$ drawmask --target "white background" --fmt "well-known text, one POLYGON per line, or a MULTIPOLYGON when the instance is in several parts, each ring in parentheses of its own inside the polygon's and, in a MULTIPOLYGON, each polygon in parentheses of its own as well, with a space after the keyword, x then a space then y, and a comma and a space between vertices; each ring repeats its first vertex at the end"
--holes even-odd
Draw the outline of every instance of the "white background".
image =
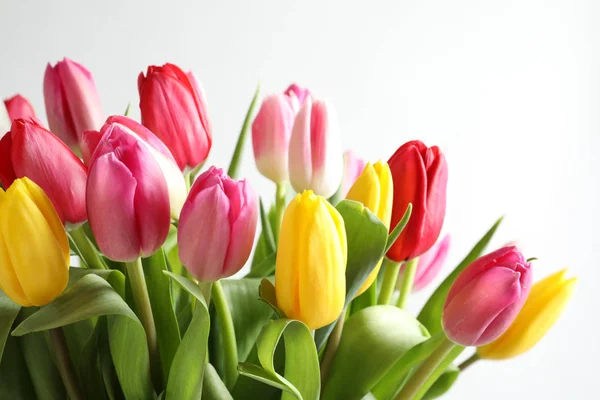
MULTIPOLYGON (((577 292, 561 321, 532 352, 509 362, 481 362, 465 373, 446 398, 456 399, 590 399, 597 390, 598 329, 600 252, 596 227, 600 221, 598 208, 599 84, 598 24, 600 7, 592 0, 450 1, 405 0, 385 2, 263 1, 50 1, 0 0, 0 98, 20 92, 30 99, 43 120, 42 78, 46 64, 67 56, 86 65, 94 74, 106 115, 123 112, 128 102, 137 107, 137 75, 149 65, 173 62, 196 73, 206 89, 214 131, 214 145, 208 162, 226 167, 246 109, 259 78, 265 93, 283 90, 292 80, 311 88, 316 95, 330 98, 337 108, 345 146, 370 160, 387 159, 400 144, 416 137, 446 150, 450 171, 448 210, 445 230, 453 234, 453 246, 445 272, 450 270, 500 215, 507 215, 494 244, 518 239, 528 257, 538 257, 534 271, 538 279, 567 265, 580 279, 577 292)), ((262 194, 270 196, 274 186, 257 174, 248 145, 243 171, 262 194)), ((415 311, 428 293, 411 300, 415 311)))

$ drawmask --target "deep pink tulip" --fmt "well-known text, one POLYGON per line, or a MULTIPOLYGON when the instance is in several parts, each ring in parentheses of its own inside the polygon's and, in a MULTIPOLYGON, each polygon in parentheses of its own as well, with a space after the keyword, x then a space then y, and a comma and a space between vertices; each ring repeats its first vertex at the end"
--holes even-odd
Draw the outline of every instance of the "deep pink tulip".
POLYGON ((165 241, 170 227, 169 193, 165 177, 159 165, 148 148, 140 140, 129 134, 123 134, 117 129, 106 131, 91 158, 87 188, 87 206, 89 222, 101 251, 110 259, 123 262, 135 260, 139 256, 147 257, 153 254, 165 241))
POLYGON ((414 291, 418 291, 423 289, 433 281, 439 273, 448 255, 450 244, 450 235, 448 234, 440 241, 439 241, 426 252, 419 257, 413 288, 414 291))
POLYGON ((18 94, 4 101, 7 111, 11 121, 18 119, 27 119, 31 117, 36 117, 35 112, 32 106, 26 98, 18 94))
POLYGON ((79 141, 84 130, 98 130, 103 125, 104 119, 97 90, 91 73, 84 66, 66 58, 53 67, 48 63, 44 78, 44 97, 48 121, 50 130, 60 138, 75 151, 79 153, 79 141))
POLYGON ((212 145, 212 136, 204 93, 192 72, 186 73, 174 64, 166 64, 162 66, 149 66, 145 77, 141 72, 138 78, 138 85, 142 123, 161 139, 171 151, 181 170, 188 168, 194 168, 204 162, 208 155, 212 145))
POLYGON ((211 167, 197 178, 182 209, 178 232, 179 255, 182 262, 193 276, 200 281, 213 281, 233 275, 243 267, 251 252, 256 230, 258 210, 256 194, 245 180, 236 181, 227 176, 222 169, 211 167))
POLYGON ((345 198, 348 192, 352 186, 358 178, 362 173, 366 165, 366 161, 356 156, 352 151, 349 150, 344 153, 344 166, 343 177, 341 185, 339 190, 340 198, 345 198))
POLYGON ((444 330, 449 339, 463 346, 480 346, 491 342, 500 336, 510 325, 521 309, 530 291, 532 280, 530 265, 516 247, 504 247, 478 259, 471 264, 459 275, 449 291, 444 307, 442 319, 444 330))
POLYGON ((87 169, 80 160, 65 144, 49 131, 43 127, 37 119, 32 117, 28 119, 17 119, 13 121, 11 129, 0 141, 0 181, 5 188, 9 187, 16 178, 28 177, 42 188, 51 200, 59 216, 63 223, 77 224, 86 220, 85 190, 87 175, 87 169))

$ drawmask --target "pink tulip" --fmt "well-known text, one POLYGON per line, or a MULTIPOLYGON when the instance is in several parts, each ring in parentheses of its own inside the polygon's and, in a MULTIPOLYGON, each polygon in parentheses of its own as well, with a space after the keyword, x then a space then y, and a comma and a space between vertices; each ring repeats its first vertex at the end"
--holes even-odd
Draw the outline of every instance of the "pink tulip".
POLYGON ((66 58, 53 67, 48 63, 44 78, 44 97, 48 121, 51 131, 60 138, 75 151, 79 153, 79 140, 85 130, 99 130, 104 120, 101 108, 99 96, 91 73, 84 66, 66 58))
POLYGON ((366 161, 356 156, 352 151, 349 150, 344 153, 344 164, 343 177, 342 182, 340 188, 340 198, 345 198, 348 192, 352 186, 361 174, 366 166, 366 161))
POLYGON ((305 88, 303 88, 298 85, 294 83, 288 87, 284 93, 286 95, 290 97, 292 97, 292 96, 296 98, 299 106, 302 106, 307 98, 311 96, 311 94, 309 90, 305 88))
POLYGON ((313 101, 309 96, 299 112, 295 120, 290 141, 289 160, 289 171, 291 183, 296 192, 300 193, 305 190, 312 190, 317 194, 328 198, 335 193, 340 185, 343 173, 343 157, 341 149, 341 141, 334 109, 328 102, 320 100, 313 101))
POLYGON ((178 232, 179 255, 182 262, 193 276, 200 281, 213 281, 233 275, 243 267, 251 252, 254 240, 257 222, 258 210, 256 194, 245 180, 237 181, 230 178, 219 168, 211 167, 197 178, 182 209, 178 232))
POLYGON ((205 161, 212 146, 211 126, 208 117, 207 108, 204 94, 194 75, 190 72, 186 73, 174 64, 166 64, 162 66, 149 66, 145 77, 141 72, 138 78, 138 85, 142 123, 164 142, 171 152, 181 170, 196 167, 205 161))
POLYGON ((468 266, 457 278, 451 288, 445 302, 442 319, 444 330, 449 339, 463 346, 480 346, 491 342, 500 336, 511 324, 521 309, 530 291, 532 279, 530 265, 516 247, 504 247, 478 259, 468 266))
POLYGON ((32 117, 36 117, 34 109, 26 98, 18 94, 4 101, 7 111, 11 121, 18 119, 26 119, 32 117))
POLYGON ((413 288, 414 291, 419 291, 426 287, 439 273, 448 255, 450 244, 450 236, 448 233, 443 239, 435 244, 426 252, 419 257, 413 288))
POLYGON ((110 134, 113 141, 123 135, 127 135, 136 139, 148 150, 160 167, 165 177, 168 186, 171 215, 174 219, 178 219, 180 213, 187 195, 187 189, 183 175, 179 169, 174 158, 164 143, 145 127, 132 119, 122 116, 110 116, 100 131, 85 131, 81 141, 81 147, 84 161, 88 166, 94 151, 104 135, 110 134))
POLYGON ((85 199, 85 191, 87 175, 87 170, 78 157, 60 140, 49 131, 43 127, 37 119, 31 117, 27 119, 17 119, 13 121, 11 129, 0 141, 0 181, 5 188, 9 187, 16 178, 28 177, 42 188, 51 200, 60 218, 63 223, 76 224, 83 222, 87 219, 85 199))
POLYGON ((146 257, 151 255, 165 242, 170 226, 169 195, 166 179, 159 165, 146 145, 132 135, 122 133, 119 128, 106 131, 91 158, 87 188, 87 206, 89 222, 101 251, 112 260, 125 262, 134 260, 140 256, 146 257))

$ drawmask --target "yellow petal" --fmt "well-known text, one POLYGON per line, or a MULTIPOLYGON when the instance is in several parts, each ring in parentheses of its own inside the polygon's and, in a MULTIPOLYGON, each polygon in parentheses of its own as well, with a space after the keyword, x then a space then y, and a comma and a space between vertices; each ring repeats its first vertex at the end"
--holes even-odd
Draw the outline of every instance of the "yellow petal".
POLYGON ((373 166, 379 178, 380 192, 380 200, 377 215, 382 222, 389 228, 390 224, 393 204, 393 182, 391 172, 388 164, 379 161, 373 166))
POLYGON ((372 212, 377 215, 380 201, 380 189, 379 178, 375 170, 371 164, 367 163, 361 174, 357 179, 350 189, 346 197, 346 199, 360 202, 372 212))

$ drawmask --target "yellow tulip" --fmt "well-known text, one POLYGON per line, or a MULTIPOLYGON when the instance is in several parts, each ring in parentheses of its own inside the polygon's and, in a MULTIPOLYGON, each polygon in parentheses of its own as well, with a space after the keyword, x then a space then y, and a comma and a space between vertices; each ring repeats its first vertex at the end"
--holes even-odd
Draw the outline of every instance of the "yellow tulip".
POLYGON ((347 245, 344 222, 339 212, 322 197, 309 190, 298 195, 288 206, 283 216, 276 262, 275 285, 276 298, 279 308, 290 318, 302 321, 311 329, 318 329, 334 321, 343 310, 345 298, 345 272, 347 257, 347 245))
MULTIPOLYGON (((393 183, 391 173, 388 164, 379 161, 373 165, 368 163, 347 194, 346 199, 360 202, 380 219, 389 230, 393 203, 393 183)), ((360 295, 369 288, 376 278, 381 265, 380 261, 359 290, 356 296, 360 295)))
POLYGON ((507 359, 515 357, 527 351, 537 344, 558 319, 573 293, 577 278, 566 279, 566 268, 534 284, 527 300, 514 322, 505 333, 493 342, 477 349, 478 355, 484 359, 507 359))
POLYGON ((49 198, 39 186, 27 178, 16 179, 6 192, 0 188, 0 289, 11 299, 22 306, 41 306, 50 302, 62 293, 68 283, 70 253, 66 232, 49 198))

